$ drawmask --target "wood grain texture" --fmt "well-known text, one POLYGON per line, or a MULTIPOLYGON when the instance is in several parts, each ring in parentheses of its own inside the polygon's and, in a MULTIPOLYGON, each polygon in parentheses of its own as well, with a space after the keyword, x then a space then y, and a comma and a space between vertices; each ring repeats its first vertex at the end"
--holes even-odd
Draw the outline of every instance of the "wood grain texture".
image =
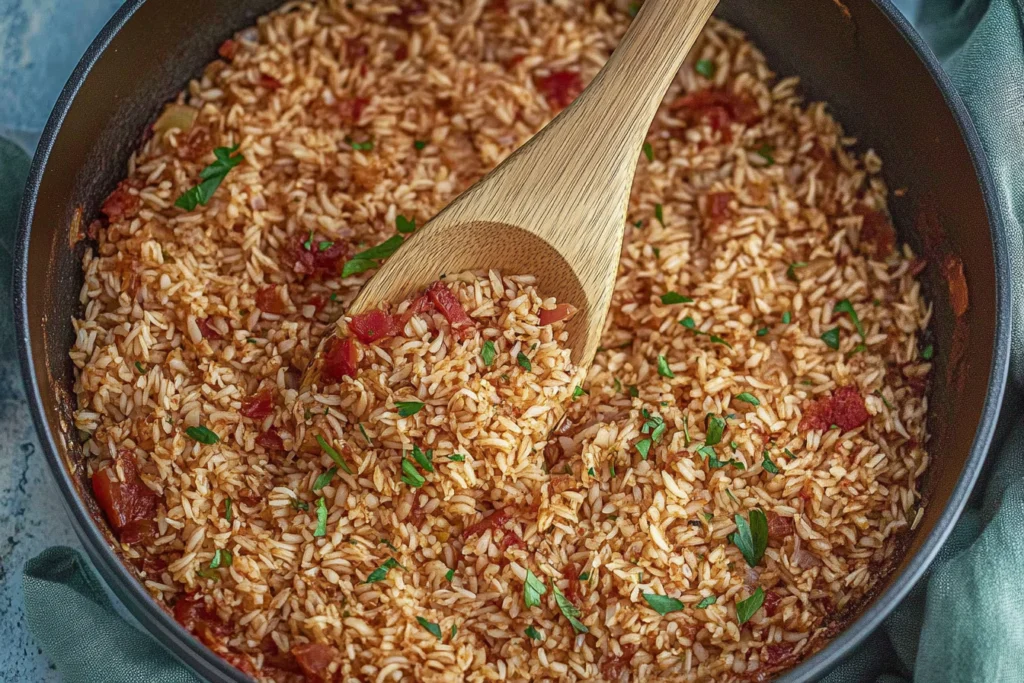
POLYGON ((387 302, 399 302, 444 275, 473 269, 496 269, 507 275, 530 274, 537 276, 539 292, 580 309, 568 326, 570 350, 575 363, 588 366, 596 353, 614 287, 631 187, 642 144, 664 94, 719 0, 646 0, 617 49, 587 88, 568 108, 483 179, 467 190, 405 242, 364 287, 348 312, 363 312, 387 302))

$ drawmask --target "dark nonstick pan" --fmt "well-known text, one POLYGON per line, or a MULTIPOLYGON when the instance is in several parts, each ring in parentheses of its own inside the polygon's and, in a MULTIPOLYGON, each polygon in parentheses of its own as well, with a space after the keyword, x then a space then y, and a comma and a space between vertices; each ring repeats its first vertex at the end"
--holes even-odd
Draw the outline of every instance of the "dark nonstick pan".
MULTIPOLYGON (((890 187, 899 190, 890 205, 901 236, 929 261, 923 277, 927 298, 935 304, 932 328, 936 362, 930 394, 931 467, 926 480, 924 514, 903 555, 872 601, 842 620, 847 627, 826 647, 783 676, 784 680, 816 680, 878 625, 923 574, 965 505, 992 438, 1008 367, 1010 308, 1006 238, 996 210, 993 185, 978 138, 959 98, 926 47, 887 0, 724 0, 718 14, 748 32, 765 52, 777 73, 799 75, 807 98, 827 101, 848 131, 887 160, 884 173, 890 187), (961 268, 967 283, 966 310, 963 298, 961 268)), ((109 532, 88 491, 73 423, 73 369, 67 353, 74 339, 70 320, 79 305, 81 246, 73 246, 69 231, 79 206, 86 225, 124 174, 127 158, 163 105, 212 59, 220 42, 279 4, 281 0, 129 0, 90 47, 64 89, 39 143, 24 199, 15 264, 15 301, 21 362, 40 441, 72 523, 99 572, 146 629, 203 678, 246 681, 246 677, 203 646, 148 596, 109 544, 109 532)))

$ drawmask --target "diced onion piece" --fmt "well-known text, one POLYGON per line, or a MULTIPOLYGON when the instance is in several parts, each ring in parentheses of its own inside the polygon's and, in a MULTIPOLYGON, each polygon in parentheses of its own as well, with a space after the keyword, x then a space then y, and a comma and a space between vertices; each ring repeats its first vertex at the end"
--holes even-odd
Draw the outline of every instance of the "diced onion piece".
POLYGON ((161 137, 169 131, 173 129, 177 129, 183 132, 190 131, 195 122, 199 112, 196 108, 180 104, 172 103, 167 105, 159 117, 153 125, 153 129, 154 135, 161 137))

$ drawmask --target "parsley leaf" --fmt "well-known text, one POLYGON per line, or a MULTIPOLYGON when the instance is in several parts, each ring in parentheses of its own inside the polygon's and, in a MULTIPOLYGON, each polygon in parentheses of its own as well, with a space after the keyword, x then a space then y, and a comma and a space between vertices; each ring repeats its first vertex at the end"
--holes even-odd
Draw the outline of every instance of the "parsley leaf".
POLYGON ((400 417, 409 417, 419 412, 424 407, 424 403, 416 401, 409 401, 407 402, 396 402, 396 406, 400 417))
POLYGON ((927 360, 932 360, 934 353, 934 349, 933 345, 929 344, 921 351, 921 355, 922 359, 927 360))
POLYGON ((663 205, 659 203, 655 205, 655 216, 659 223, 664 226, 663 205))
POLYGON ((755 508, 748 513, 749 523, 741 515, 737 514, 734 519, 738 530, 727 538, 738 548, 749 566, 754 568, 762 560, 768 541, 768 528, 766 515, 761 509, 755 508))
POLYGON ((838 350, 840 342, 840 331, 838 327, 836 327, 823 333, 820 338, 826 345, 834 350, 838 350))
POLYGON ((766 161, 768 166, 774 165, 775 161, 774 156, 775 148, 771 145, 767 143, 763 143, 756 151, 757 155, 766 161))
POLYGON ((662 615, 677 611, 682 611, 685 607, 684 603, 676 599, 652 593, 644 593, 642 596, 652 609, 662 615))
POLYGON ((670 368, 667 360, 664 355, 659 355, 657 359, 657 370, 659 375, 665 378, 674 378, 675 376, 673 372, 670 368))
POLYGON ((758 587, 750 597, 736 603, 736 611, 739 624, 742 625, 748 621, 761 607, 764 601, 765 594, 762 588, 758 587))
POLYGON ((321 435, 317 435, 316 440, 325 453, 327 453, 336 464, 346 473, 351 475, 354 473, 338 452, 330 445, 326 441, 321 435))
POLYGON ((216 549, 213 557, 209 565, 210 570, 222 567, 230 567, 233 563, 233 555, 229 550, 223 549, 216 549))
POLYGON ((851 302, 847 299, 843 299, 834 306, 833 313, 847 313, 854 325, 858 333, 862 339, 866 338, 864 328, 851 302))
POLYGON ((452 581, 454 577, 455 571, 454 569, 450 569, 446 572, 445 577, 448 582, 452 581))
POLYGON ((649 161, 653 161, 654 157, 653 147, 650 142, 645 142, 642 147, 643 153, 649 161))
POLYGON ((465 456, 461 454, 453 454, 449 456, 449 461, 460 462, 465 462, 465 456))
POLYGON ((787 278, 795 282, 799 281, 795 271, 799 268, 806 268, 809 264, 805 262, 793 262, 788 266, 786 273, 787 278))
POLYGON ((360 151, 370 151, 374 149, 374 144, 372 140, 364 142, 357 142, 353 140, 349 137, 345 137, 345 142, 351 146, 353 150, 360 151))
POLYGON ((232 147, 219 147, 214 150, 216 161, 203 169, 200 173, 201 182, 188 190, 177 198, 174 205, 187 211, 192 211, 199 205, 206 205, 230 170, 243 161, 243 155, 237 152, 239 146, 237 144, 232 147))
POLYGON ((541 634, 536 628, 531 625, 525 629, 525 635, 534 640, 539 641, 543 640, 543 636, 541 634))
POLYGON ((704 609, 711 605, 716 604, 717 600, 716 596, 712 595, 707 596, 697 603, 696 608, 700 609, 704 609))
POLYGON ((420 447, 414 445, 412 451, 412 455, 421 468, 428 472, 433 472, 435 471, 432 463, 433 451, 428 449, 425 453, 418 448, 420 447))
POLYGON ((737 400, 745 402, 755 407, 760 405, 760 401, 758 399, 748 392, 742 392, 735 397, 737 400))
POLYGON ((631 18, 635 18, 639 12, 641 6, 639 2, 630 2, 627 8, 628 13, 631 18))
POLYGON ((572 395, 572 400, 575 400, 580 397, 584 395, 589 394, 589 392, 581 387, 582 386, 577 385, 574 389, 572 395))
POLYGON ((703 59, 696 62, 695 67, 696 72, 708 79, 713 79, 717 70, 715 63, 707 59, 703 59))
POLYGON ((441 629, 437 623, 431 622, 424 618, 417 615, 416 619, 419 624, 426 630, 440 640, 442 639, 441 629))
POLYGON ((327 250, 331 248, 335 243, 332 241, 320 241, 318 244, 318 250, 322 252, 327 250))
POLYGON ((329 484, 337 472, 337 467, 331 467, 330 469, 318 476, 314 482, 312 490, 314 491, 318 491, 328 484, 329 484))
POLYGON ((708 413, 706 430, 707 432, 705 443, 708 446, 714 446, 721 442, 726 426, 726 419, 708 413))
POLYGON ((135 367, 140 374, 145 374, 149 371, 138 361, 134 362, 135 367))
POLYGON ((380 266, 379 261, 392 256, 403 243, 405 239, 400 235, 394 235, 384 242, 354 255, 344 266, 342 272, 343 278, 363 272, 380 266))
POLYGON ((401 481, 415 488, 422 487, 425 483, 425 479, 416 469, 413 463, 403 458, 401 464, 403 474, 401 478, 401 481))
POLYGON ((414 219, 409 219, 402 215, 398 215, 396 218, 396 229, 399 234, 413 234, 416 230, 416 223, 414 219))
POLYGON ((233 517, 232 508, 232 500, 230 496, 225 498, 224 505, 225 503, 225 510, 224 517, 226 521, 231 522, 233 517))
POLYGON ((527 607, 533 607, 540 606, 541 602, 540 597, 546 593, 547 589, 544 583, 528 568, 524 585, 524 602, 527 607))
POLYGON ((576 632, 581 633, 588 633, 589 630, 578 618, 581 614, 580 610, 560 591, 556 585, 552 584, 552 588, 555 597, 556 603, 562 613, 568 620, 576 632))
POLYGON ((486 340, 483 345, 480 354, 485 366, 489 367, 492 365, 497 354, 493 340, 486 340))
POLYGON ((363 437, 369 446, 373 444, 365 429, 361 422, 358 426, 363 437))
POLYGON ((418 150, 422 150, 426 147, 428 143, 426 141, 420 140, 415 140, 414 143, 414 148, 418 150))
POLYGON ((309 511, 309 505, 308 503, 297 498, 292 498, 290 502, 291 507, 296 510, 309 511))
POLYGON ((768 472, 772 474, 779 474, 780 470, 774 463, 771 459, 768 451, 764 449, 762 456, 763 457, 762 464, 763 469, 768 472))
POLYGON ((219 440, 218 434, 207 428, 202 426, 193 426, 195 427, 190 427, 185 430, 187 435, 194 440, 205 445, 211 445, 217 443, 219 440))
POLYGON ((759 337, 766 336, 769 332, 769 328, 765 327, 762 327, 756 331, 756 335, 759 337))
POLYGON ((519 352, 517 356, 517 361, 518 365, 527 371, 532 371, 532 364, 530 360, 523 352, 519 352))
POLYGON ((320 497, 316 502, 317 519, 318 521, 317 526, 313 533, 313 537, 322 537, 326 535, 327 522, 328 518, 328 511, 326 505, 326 501, 324 497, 320 497))
POLYGON ((652 439, 646 438, 639 441, 635 444, 636 449, 643 459, 647 460, 650 449, 652 445, 652 439))
POLYGON ((671 291, 661 295, 660 299, 662 304, 665 305, 693 303, 694 299, 680 294, 674 291, 671 291))
POLYGON ((781 319, 782 324, 790 324, 792 317, 790 312, 787 311, 782 314, 781 319))
POLYGON ((386 579, 389 571, 395 568, 402 568, 402 565, 398 561, 393 558, 388 558, 384 563, 370 574, 364 582, 364 584, 370 584, 382 581, 386 579))
POLYGON ((627 387, 628 393, 631 397, 635 398, 639 397, 639 391, 637 385, 630 385, 627 387))

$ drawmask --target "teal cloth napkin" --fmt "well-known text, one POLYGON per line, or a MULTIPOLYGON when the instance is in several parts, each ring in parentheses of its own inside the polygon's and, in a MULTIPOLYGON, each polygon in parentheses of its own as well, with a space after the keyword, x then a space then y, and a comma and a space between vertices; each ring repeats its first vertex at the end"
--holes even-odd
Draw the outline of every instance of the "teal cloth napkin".
MULTIPOLYGON (((1024 567, 1024 426, 1020 424, 992 458, 988 480, 975 506, 965 512, 929 573, 870 639, 824 680, 828 683, 859 681, 935 683, 1014 683, 1024 680, 1024 592, 1018 587, 1024 567)), ((895 0, 942 60, 970 109, 994 171, 1014 269, 1015 318, 1024 320, 1024 42, 1024 0, 895 0)), ((69 683, 154 681, 173 683, 199 680, 146 634, 122 620, 86 562, 74 549, 57 547, 47 551, 27 564, 23 577, 27 616, 32 633, 69 683)), ((1024 389, 1024 325, 1018 324, 1014 332, 1012 376, 1017 389, 1024 389)), ((7 182, 0 182, 0 219, 4 219, 3 189, 7 182)), ((5 167, 4 153, 11 150, 0 143, 0 172, 5 167)), ((24 175, 23 160, 14 173, 24 175)))

